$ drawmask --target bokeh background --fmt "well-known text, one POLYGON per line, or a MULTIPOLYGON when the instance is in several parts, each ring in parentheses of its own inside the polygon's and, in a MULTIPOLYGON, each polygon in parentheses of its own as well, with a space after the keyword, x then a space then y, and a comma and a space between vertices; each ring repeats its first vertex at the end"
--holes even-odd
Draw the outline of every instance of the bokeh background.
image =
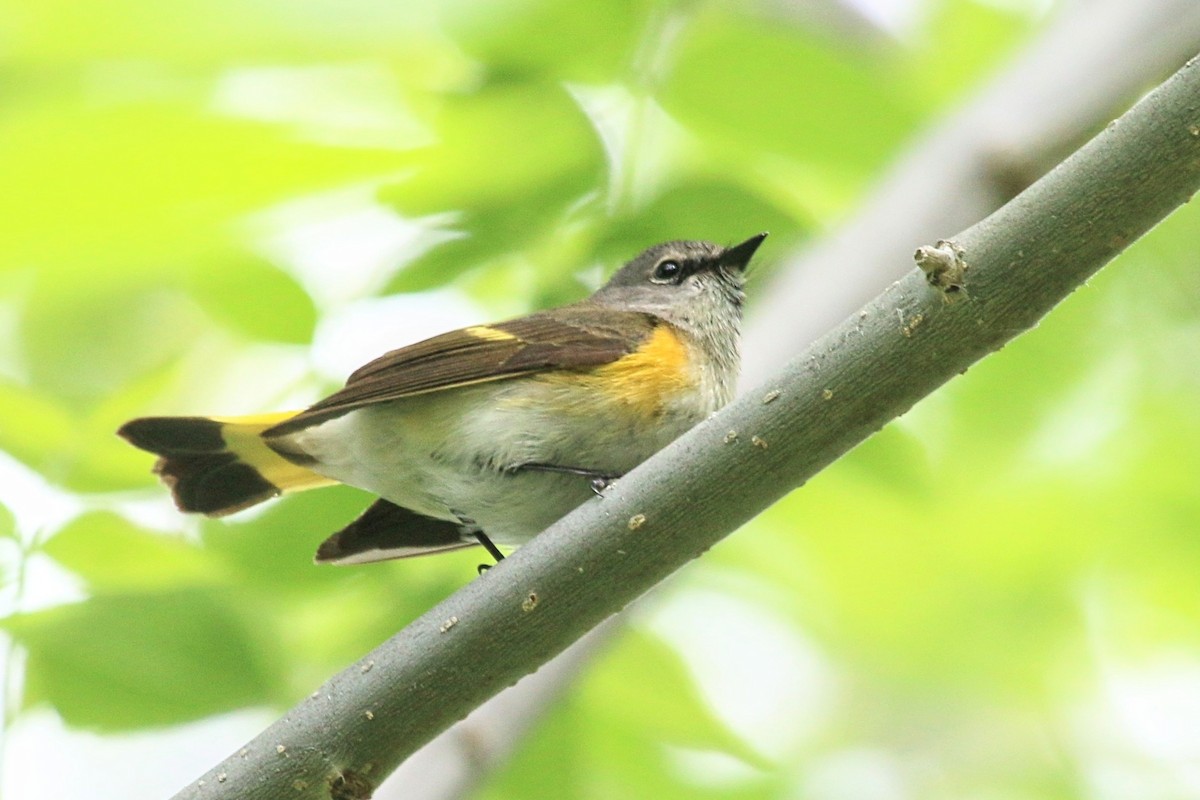
MULTIPOLYGON (((402 3, 373 0, 114 0, 104 3, 0 1, 0 649, 4 673, 0 793, 13 799, 167 797, 385 637, 474 577, 475 552, 344 570, 310 564, 315 545, 366 505, 364 494, 341 488, 295 496, 221 522, 180 517, 149 474, 150 460, 112 435, 122 421, 143 414, 242 413, 305 405, 380 352, 443 330, 576 299, 643 246, 674 237, 733 241, 771 230, 751 291, 750 318, 794 259, 856 210, 893 162, 1077 3, 1030 0, 606 0, 454 0, 402 3)), ((951 384, 716 548, 638 606, 499 763, 475 766, 469 796, 480 798, 855 798, 1186 798, 1200 796, 1200 213, 1186 207, 1136 245, 1032 332, 951 384)), ((377 797, 412 797, 393 782, 377 797)))

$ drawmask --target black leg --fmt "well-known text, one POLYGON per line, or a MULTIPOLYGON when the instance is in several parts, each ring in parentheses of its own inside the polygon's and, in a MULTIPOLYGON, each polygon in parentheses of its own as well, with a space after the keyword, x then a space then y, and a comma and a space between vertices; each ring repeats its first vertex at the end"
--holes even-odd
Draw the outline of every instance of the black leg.
MULTIPOLYGON (((481 531, 477 531, 473 533, 479 542, 498 563, 504 559, 503 555, 489 537, 481 531)), ((484 571, 489 565, 480 565, 480 572, 484 571)))
POLYGON ((601 472, 584 468, 541 463, 523 463, 510 468, 511 473, 526 470, 578 475, 589 479, 589 486, 597 496, 602 496, 603 491, 614 481, 622 475, 601 472))

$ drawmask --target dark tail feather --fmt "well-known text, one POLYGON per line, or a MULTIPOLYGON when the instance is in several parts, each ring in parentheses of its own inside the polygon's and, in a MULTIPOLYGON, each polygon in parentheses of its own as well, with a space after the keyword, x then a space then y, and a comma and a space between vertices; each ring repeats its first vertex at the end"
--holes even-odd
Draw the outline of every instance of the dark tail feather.
POLYGON ((471 537, 469 529, 458 523, 424 516, 380 498, 350 525, 326 539, 319 547, 314 560, 319 563, 355 564, 422 555, 473 546, 478 543, 471 537))
POLYGON ((135 419, 121 427, 118 433, 135 446, 160 456, 153 470, 171 490, 177 505, 183 511, 219 516, 235 512, 276 496, 287 489, 301 489, 331 483, 314 473, 290 462, 268 446, 260 433, 279 421, 281 415, 235 419, 213 419, 201 417, 155 417, 135 419))
POLYGON ((156 463, 154 470, 172 492, 176 504, 182 511, 202 513, 211 516, 224 516, 280 495, 281 490, 265 479, 254 467, 240 461, 234 453, 227 452, 207 455, 165 456, 156 463))

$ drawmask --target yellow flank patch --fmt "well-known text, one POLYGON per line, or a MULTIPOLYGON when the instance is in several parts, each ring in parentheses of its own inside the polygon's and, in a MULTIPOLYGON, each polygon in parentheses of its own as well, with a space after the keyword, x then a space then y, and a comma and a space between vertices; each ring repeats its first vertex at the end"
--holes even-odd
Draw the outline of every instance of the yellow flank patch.
POLYGON ((594 388, 616 401, 637 407, 645 413, 657 413, 672 397, 694 388, 695 378, 687 347, 677 332, 667 325, 659 325, 638 350, 596 370, 592 375, 594 388))
POLYGON ((228 449, 237 455, 239 460, 255 468, 261 476, 282 491, 297 491, 331 485, 338 483, 306 468, 289 461, 267 445, 262 436, 264 431, 294 416, 299 412, 291 411, 238 417, 213 417, 212 420, 222 423, 221 434, 228 449))
POLYGON ((515 339, 515 336, 498 329, 487 326, 473 326, 463 329, 468 334, 476 338, 489 341, 507 341, 515 339))

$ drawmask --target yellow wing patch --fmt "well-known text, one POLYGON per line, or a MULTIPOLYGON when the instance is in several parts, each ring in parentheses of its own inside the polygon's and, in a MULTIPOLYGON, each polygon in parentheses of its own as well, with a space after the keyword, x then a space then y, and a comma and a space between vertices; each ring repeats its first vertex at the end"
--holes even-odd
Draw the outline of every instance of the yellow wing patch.
POLYGON ((488 326, 472 326, 464 329, 464 332, 476 338, 488 341, 508 341, 516 339, 517 337, 504 331, 488 326))

